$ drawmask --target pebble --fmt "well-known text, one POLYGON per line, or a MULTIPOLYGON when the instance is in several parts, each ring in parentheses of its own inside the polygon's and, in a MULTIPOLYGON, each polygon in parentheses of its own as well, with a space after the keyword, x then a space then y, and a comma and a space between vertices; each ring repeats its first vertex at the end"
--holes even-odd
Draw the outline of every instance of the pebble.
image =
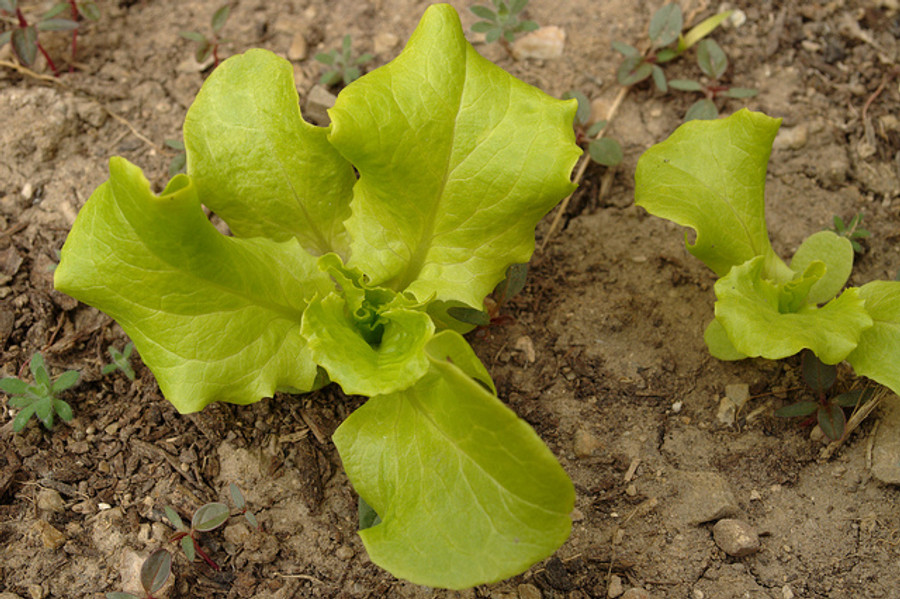
POLYGON ((808 144, 809 130, 807 124, 800 124, 791 128, 782 128, 777 135, 773 143, 773 150, 782 150, 786 149, 795 150, 799 150, 808 144))
POLYGON ((514 347, 514 349, 523 353, 526 361, 533 364, 536 360, 536 353, 534 347, 533 342, 529 336, 523 335, 516 340, 514 347))
POLYGON ((750 525, 743 521, 735 519, 722 519, 717 522, 713 528, 713 536, 716 543, 727 554, 733 557, 744 557, 757 552, 760 548, 760 541, 757 533, 750 525))
POLYGON ((391 51, 399 44, 399 37, 393 34, 385 32, 376 35, 373 40, 374 52, 377 55, 381 55, 391 51))
POLYGON ((318 125, 327 126, 330 122, 327 110, 333 106, 336 100, 336 96, 330 93, 324 86, 316 85, 308 93, 304 107, 303 115, 307 119, 318 125))
POLYGON ((27 587, 30 599, 42 599, 46 596, 44 590, 40 584, 28 584, 27 587))
POLYGON ((749 389, 749 385, 745 383, 740 383, 736 384, 725 385, 725 394, 727 398, 731 400, 739 410, 748 401, 750 396, 749 389))
POLYGON ((574 446, 574 450, 577 457, 583 458, 591 456, 595 450, 599 449, 602 445, 598 438, 589 431, 585 429, 580 429, 575 433, 574 446))
POLYGON ((616 598, 620 596, 624 593, 624 589, 621 577, 613 574, 610 578, 608 587, 607 588, 607 597, 612 598, 616 598))
POLYGON ((23 186, 21 192, 21 196, 26 200, 30 200, 34 193, 34 187, 30 182, 26 182, 23 186))
POLYGON ((518 598, 521 599, 542 599, 542 593, 537 587, 529 583, 519 584, 517 588, 518 598))
POLYGON ((562 56, 566 38, 566 33, 562 28, 555 26, 548 26, 529 33, 515 41, 513 45, 513 54, 520 59, 540 59, 544 60, 558 58, 562 56))
POLYGON ((782 599, 794 599, 795 595, 789 585, 784 585, 781 589, 782 595, 782 599))
POLYGON ((674 508, 677 519, 689 525, 696 525, 738 515, 740 511, 733 493, 727 481, 718 473, 707 471, 680 473, 678 484, 678 494, 677 503, 674 508))
POLYGON ((44 520, 37 520, 32 528, 39 533, 43 546, 48 549, 55 550, 62 546, 67 540, 66 536, 60 531, 44 520))
POLYGON ((336 557, 344 561, 348 561, 354 557, 355 551, 350 547, 346 545, 343 545, 337 549, 335 553, 336 557))
POLYGON ((896 395, 891 395, 883 399, 881 404, 882 416, 874 438, 872 448, 872 463, 871 470, 874 477, 885 484, 900 484, 900 401, 896 395))
POLYGON ((735 421, 737 408, 731 399, 727 397, 722 397, 720 400, 717 412, 717 420, 724 426, 729 426, 733 425, 735 421))
POLYGON ((41 489, 36 498, 36 505, 41 511, 55 512, 59 513, 65 511, 65 503, 59 492, 53 489, 41 489))
POLYGON ((301 61, 307 58, 308 54, 308 44, 304 35, 300 33, 295 33, 293 37, 287 53, 288 59, 292 61, 301 61))

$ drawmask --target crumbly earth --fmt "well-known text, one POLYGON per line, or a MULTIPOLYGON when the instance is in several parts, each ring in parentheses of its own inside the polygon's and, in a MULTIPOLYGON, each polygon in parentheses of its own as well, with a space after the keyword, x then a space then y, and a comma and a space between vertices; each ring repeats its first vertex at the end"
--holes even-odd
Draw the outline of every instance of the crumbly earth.
MULTIPOLYGON (((176 558, 173 579, 161 597, 410 597, 585 598, 617 595, 702 599, 900 597, 900 494, 870 474, 872 446, 884 412, 877 410, 827 459, 809 429, 773 416, 774 409, 804 397, 797 360, 721 363, 707 354, 701 334, 712 313, 714 276, 684 249, 682 230, 633 206, 633 172, 639 154, 674 131, 694 97, 686 93, 661 94, 644 83, 629 91, 612 120, 610 134, 622 142, 626 161, 613 171, 591 166, 553 235, 547 218, 540 226, 528 286, 506 309, 515 322, 472 335, 473 344, 497 382, 501 398, 536 429, 571 475, 577 491, 573 533, 556 555, 514 579, 462 592, 435 591, 396 580, 370 562, 356 533, 356 499, 329 436, 360 401, 331 388, 301 397, 282 396, 247 407, 215 405, 198 414, 180 416, 162 397, 150 372, 136 360, 138 380, 100 373, 109 344, 122 348, 125 336, 109 318, 54 291, 50 269, 77 212, 106 174, 107 157, 118 154, 141 166, 157 190, 163 187, 172 155, 162 142, 179 137, 184 113, 209 71, 196 66, 178 30, 206 30, 217 1, 117 0, 101 2, 102 20, 83 27, 75 71, 52 82, 0 66, 0 346, 3 376, 18 374, 34 351, 42 351, 53 371, 81 369, 83 382, 66 396, 77 417, 48 433, 34 424, 13 435, 5 400, 0 409, 0 561, 0 598, 100 598, 112 590, 138 591, 134 570, 171 533, 162 514, 166 504, 186 514, 238 484, 263 526, 259 533, 238 520, 202 541, 222 571, 176 558), (712 524, 725 515, 744 520, 760 537, 761 549, 747 557, 730 557, 713 541, 712 524), (747 384, 751 397, 729 426, 717 419, 721 399, 732 384, 747 384)), ((719 101, 725 114, 746 106, 785 119, 768 173, 767 216, 775 248, 788 257, 805 236, 861 211, 872 236, 863 242, 851 283, 894 278, 900 268, 900 122, 897 117, 900 19, 896 0, 740 1, 746 22, 714 33, 731 60, 726 80, 761 92, 755 99, 719 101)), ((304 101, 321 72, 312 56, 352 34, 355 52, 376 52, 376 66, 396 56, 428 2, 408 0, 300 0, 281 3, 238 0, 225 30, 224 55, 260 45, 286 56, 293 43, 298 91, 304 101)), ((556 96, 577 88, 593 99, 602 117, 618 92, 613 39, 640 45, 656 0, 532 0, 527 14, 538 23, 563 27, 567 37, 561 58, 513 60, 499 45, 476 44, 479 51, 522 79, 556 96)), ((40 38, 65 67, 68 37, 46 32, 40 38)), ((720 7, 706 0, 683 0, 694 24, 720 7)), ((691 56, 670 65, 671 77, 697 77, 697 68, 691 56)), ((49 2, 21 2, 27 15, 41 14, 49 2)), ((474 21, 464 2, 455 2, 467 27, 474 21)), ((839 385, 850 385, 852 374, 842 370, 839 385)), ((0 59, 12 61, 6 45, 0 59)))

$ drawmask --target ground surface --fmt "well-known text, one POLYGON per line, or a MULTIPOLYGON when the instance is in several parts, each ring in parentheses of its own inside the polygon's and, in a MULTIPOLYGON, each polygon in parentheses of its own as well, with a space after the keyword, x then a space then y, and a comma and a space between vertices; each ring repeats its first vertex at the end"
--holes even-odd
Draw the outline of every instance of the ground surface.
MULTIPOLYGON (((110 319, 53 291, 50 268, 79 207, 106 176, 107 157, 118 154, 141 166, 157 189, 164 185, 171 154, 162 141, 179 137, 183 115, 206 75, 191 65, 189 44, 175 35, 182 29, 204 30, 217 2, 121 0, 101 3, 102 21, 81 33, 77 70, 54 84, 0 67, 0 348, 3 375, 18 374, 34 351, 42 351, 55 373, 71 367, 83 371, 83 383, 67 396, 77 417, 48 433, 34 424, 13 435, 4 400, 0 443, 0 598, 92 597, 133 584, 134 567, 170 534, 161 509, 166 504, 188 513, 236 482, 264 525, 262 534, 237 523, 203 541, 223 567, 222 573, 178 558, 169 597, 424 597, 569 598, 606 597, 612 576, 657 598, 900 597, 900 492, 870 475, 869 463, 884 410, 876 411, 829 460, 819 458, 823 445, 807 429, 773 417, 772 410, 798 398, 798 361, 721 363, 707 356, 702 330, 712 314, 714 276, 684 250, 681 231, 633 206, 633 170, 639 153, 671 133, 694 98, 637 87, 622 102, 609 132, 625 146, 625 162, 613 173, 592 167, 545 250, 535 253, 528 286, 509 308, 516 322, 472 339, 506 402, 537 429, 575 482, 577 497, 573 534, 557 555, 513 580, 460 593, 435 591, 400 582, 370 563, 355 532, 356 500, 328 436, 357 404, 331 388, 304 397, 280 397, 243 408, 221 404, 183 418, 162 398, 151 374, 135 360, 139 376, 133 384, 120 374, 100 376, 107 346, 126 343, 121 331, 110 319), (748 522, 761 537, 761 551, 746 558, 728 557, 712 539, 712 522, 727 513, 748 522), (752 397, 731 426, 717 419, 720 399, 731 384, 748 384, 752 397)), ((900 129, 896 75, 900 26, 896 1, 835 0, 828 2, 739 1, 747 22, 714 34, 732 60, 726 79, 761 92, 745 105, 785 120, 768 176, 768 219, 774 246, 787 257, 808 234, 862 211, 871 234, 851 280, 893 279, 900 267, 900 129)), ((240 0, 225 30, 227 55, 258 45, 283 54, 302 36, 308 57, 294 61, 302 99, 316 82, 320 67, 309 57, 352 34, 356 50, 377 52, 377 65, 395 56, 428 3, 409 0, 265 2, 240 0)), ((575 87, 608 108, 618 91, 611 40, 639 43, 657 1, 533 0, 528 16, 568 34, 562 58, 514 61, 498 45, 475 47, 504 68, 555 96, 575 87)), ((52 56, 66 55, 66 37, 50 33, 43 38, 52 56)), ((689 1, 685 7, 695 22, 719 8, 689 1)), ((690 58, 672 66, 674 77, 697 73, 690 58)), ((728 114, 745 104, 734 99, 719 107, 728 114)), ((42 13, 43 3, 24 2, 26 12, 42 13)), ((549 218, 538 229, 539 244, 548 233, 549 218)))

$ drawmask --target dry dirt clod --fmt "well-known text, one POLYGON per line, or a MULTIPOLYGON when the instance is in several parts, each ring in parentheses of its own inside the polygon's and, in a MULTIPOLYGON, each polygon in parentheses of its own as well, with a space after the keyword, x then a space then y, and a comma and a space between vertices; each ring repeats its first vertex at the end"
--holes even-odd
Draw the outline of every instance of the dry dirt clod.
POLYGON ((46 549, 55 550, 62 546, 66 542, 67 538, 64 533, 55 528, 45 520, 37 520, 33 526, 33 528, 40 536, 43 545, 46 549))
POLYGON ((520 599, 542 599, 542 594, 540 590, 532 584, 528 583, 518 585, 517 589, 518 597, 520 599))
POLYGON ((590 457, 594 452, 602 446, 602 444, 596 436, 586 429, 580 429, 575 433, 574 446, 574 450, 577 457, 582 458, 590 457))
POLYGON ((713 528, 713 536, 716 543, 727 554, 733 557, 744 557, 757 552, 760 548, 760 542, 757 533, 750 525, 743 521, 735 519, 722 519, 713 528))
POLYGON ((625 592, 622 581, 620 577, 616 575, 611 575, 607 589, 607 595, 610 599, 614 599, 620 596, 625 592))
POLYGON ((65 509, 65 503, 59 492, 53 489, 48 489, 44 488, 38 494, 36 500, 36 504, 39 510, 50 512, 63 512, 65 509))
POLYGON ((621 599, 652 599, 651 594, 646 590, 641 588, 633 587, 621 595, 621 599))
POLYGON ((733 493, 727 481, 717 472, 682 472, 678 478, 678 498, 673 508, 675 519, 679 522, 689 525, 697 525, 723 518, 737 515, 740 511, 733 493))
POLYGON ((900 484, 900 403, 895 395, 884 399, 882 406, 883 414, 873 440, 872 451, 872 464, 871 468, 873 476, 885 484, 900 484))
POLYGON ((391 33, 384 32, 376 35, 373 40, 374 53, 377 55, 384 55, 394 50, 394 48, 399 44, 399 37, 391 33))
POLYGON ((308 44, 305 36, 301 33, 295 33, 293 37, 287 53, 288 59, 292 61, 301 61, 307 58, 308 54, 308 44))
POLYGON ((558 58, 562 56, 566 38, 566 33, 562 28, 555 26, 547 26, 532 32, 518 39, 513 45, 513 54, 519 59, 527 59, 527 58, 544 60, 558 58))

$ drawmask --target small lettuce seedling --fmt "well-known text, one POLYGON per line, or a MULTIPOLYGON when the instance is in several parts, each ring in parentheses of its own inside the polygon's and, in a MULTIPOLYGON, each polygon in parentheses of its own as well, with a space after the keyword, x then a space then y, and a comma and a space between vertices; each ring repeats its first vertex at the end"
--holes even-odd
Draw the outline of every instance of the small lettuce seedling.
POLYGON ((648 149, 637 163, 635 203, 655 215, 692 228, 697 235, 692 243, 686 239, 687 249, 720 276, 715 285, 715 316, 703 335, 712 356, 725 360, 759 357, 781 359, 807 349, 826 365, 847 360, 858 375, 867 376, 900 394, 900 282, 875 280, 862 286, 844 289, 852 269, 854 253, 850 240, 829 230, 814 233, 801 244, 788 265, 772 249, 765 224, 764 199, 766 167, 780 120, 744 109, 723 120, 691 121, 681 126, 665 141, 648 149))
POLYGON ((301 118, 291 64, 269 52, 256 49, 224 61, 208 78, 187 115, 184 130, 188 174, 175 176, 158 196, 137 167, 118 157, 110 160, 110 178, 88 199, 67 239, 55 277, 55 287, 112 315, 132 340, 166 396, 180 412, 193 412, 216 400, 248 405, 278 391, 307 392, 333 380, 347 393, 370 397, 340 425, 333 438, 351 483, 379 523, 359 532, 371 559, 397 576, 428 586, 462 588, 514 576, 553 552, 569 536, 575 491, 569 478, 535 432, 498 399, 491 377, 460 333, 473 329, 448 313, 454 307, 485 310, 485 298, 503 280, 510 265, 527 263, 533 251, 535 223, 574 188, 569 175, 580 154, 571 128, 577 102, 556 100, 483 59, 465 39, 457 13, 447 5, 431 5, 399 58, 345 86, 338 96, 328 128, 314 127, 301 118), (222 236, 203 213, 204 204, 227 223, 234 236, 222 236), (139 291, 121 296, 124 285, 139 291))
POLYGON ((73 370, 67 371, 52 381, 46 368, 42 355, 36 351, 29 364, 35 383, 30 384, 17 378, 9 377, 0 380, 0 390, 10 395, 9 405, 20 410, 13 420, 13 429, 15 433, 22 430, 32 415, 36 416, 48 430, 52 429, 55 414, 68 423, 73 417, 73 412, 68 403, 58 398, 59 394, 75 385, 80 377, 79 372, 73 370))

